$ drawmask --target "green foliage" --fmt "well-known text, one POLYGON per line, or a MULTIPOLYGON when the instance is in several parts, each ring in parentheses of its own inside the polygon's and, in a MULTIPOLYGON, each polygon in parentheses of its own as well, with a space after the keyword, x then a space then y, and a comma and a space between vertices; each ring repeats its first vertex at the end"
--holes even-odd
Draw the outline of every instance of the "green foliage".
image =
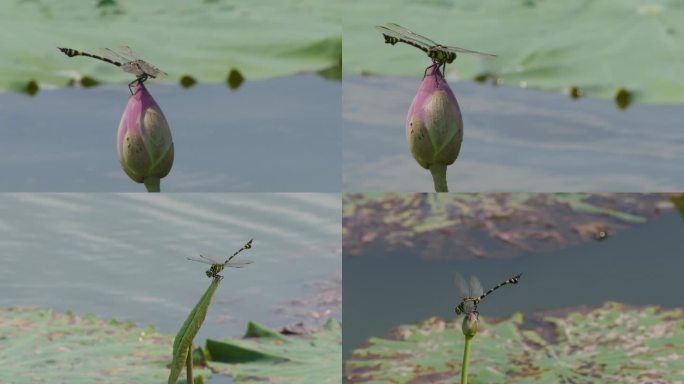
POLYGON ((168 73, 169 77, 154 82, 178 82, 184 74, 202 82, 223 83, 232 68, 239 70, 247 79, 260 79, 291 75, 307 71, 314 72, 337 66, 341 53, 340 3, 333 0, 293 0, 258 2, 227 0, 192 2, 177 0, 154 2, 124 0, 95 2, 72 0, 54 1, 0 1, 0 34, 4 36, 2 58, 0 62, 0 90, 25 91, 29 82, 34 79, 40 86, 64 86, 74 79, 86 75, 100 82, 129 83, 133 77, 110 64, 83 57, 70 58, 58 51, 56 47, 68 47, 96 54, 101 47, 113 48, 128 44, 140 57, 168 73))
MULTIPOLYGON (((473 339, 470 360, 469 378, 471 383, 577 383, 590 381, 628 383, 637 382, 672 383, 684 380, 684 310, 662 310, 657 307, 636 308, 610 302, 592 310, 576 310, 560 315, 547 315, 526 323, 519 313, 499 322, 486 322, 481 316, 478 336, 473 339)), ((365 346, 354 351, 345 364, 345 376, 352 382, 377 383, 453 383, 460 372, 464 339, 458 319, 454 322, 431 318, 419 324, 402 326, 391 332, 388 336, 370 339, 365 346)))
POLYGON ((8 308, 0 310, 0 383, 16 383, 19 377, 25 382, 89 384, 94 383, 122 383, 157 384, 163 381, 169 373, 167 367, 171 350, 172 340, 170 336, 160 334, 151 328, 140 328, 129 322, 101 319, 91 315, 80 317, 71 313, 61 314, 46 309, 8 308))
POLYGON ((168 379, 168 384, 175 384, 182 370, 185 366, 189 351, 192 346, 192 343, 202 324, 205 319, 212 298, 218 286, 220 279, 215 277, 206 291, 191 312, 182 326, 175 338, 173 346, 173 359, 168 379))
POLYGON ((496 54, 498 58, 490 60, 460 55, 453 64, 447 66, 447 75, 516 86, 533 87, 554 92, 563 92, 575 97, 586 96, 613 99, 621 109, 633 102, 654 103, 684 103, 684 82, 681 75, 684 71, 684 2, 674 1, 645 2, 640 0, 566 1, 504 1, 494 0, 426 1, 406 2, 390 7, 383 1, 345 0, 344 35, 344 72, 421 77, 430 61, 423 52, 404 44, 388 45, 373 27, 386 22, 396 22, 441 44, 461 47, 496 54))
POLYGON ((287 336, 251 322, 244 338, 240 340, 229 340, 219 341, 208 339, 206 345, 207 352, 212 358, 207 364, 214 372, 232 375, 236 384, 255 383, 319 383, 323 384, 341 383, 341 352, 342 330, 337 320, 330 319, 323 329, 308 335, 294 336, 287 336))

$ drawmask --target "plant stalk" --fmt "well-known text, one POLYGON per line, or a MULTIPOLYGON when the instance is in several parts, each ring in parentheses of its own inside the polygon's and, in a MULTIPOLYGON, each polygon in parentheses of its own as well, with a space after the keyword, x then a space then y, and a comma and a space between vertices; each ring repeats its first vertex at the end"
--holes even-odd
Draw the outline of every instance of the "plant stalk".
POLYGON ((188 347, 188 352, 186 362, 186 381, 188 384, 192 384, 193 382, 193 375, 192 371, 193 367, 192 348, 192 342, 188 347))
POLYGON ((467 384, 468 368, 469 362, 469 358, 471 343, 473 336, 465 336, 465 343, 464 350, 462 367, 461 374, 461 384, 467 384))
POLYGON ((435 190, 435 192, 448 192, 447 182, 446 177, 447 165, 443 164, 431 164, 429 168, 433 178, 435 190))
POLYGON ((143 181, 146 188, 148 192, 160 192, 160 178, 156 176, 148 176, 143 181))

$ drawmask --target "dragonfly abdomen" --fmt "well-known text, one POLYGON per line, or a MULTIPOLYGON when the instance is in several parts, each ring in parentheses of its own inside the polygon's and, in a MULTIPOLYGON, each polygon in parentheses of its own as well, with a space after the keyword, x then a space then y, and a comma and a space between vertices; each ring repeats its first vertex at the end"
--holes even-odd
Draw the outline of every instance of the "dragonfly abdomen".
POLYGON ((502 282, 496 286, 492 288, 478 298, 481 300, 485 298, 485 297, 501 287, 508 284, 516 284, 518 283, 521 276, 521 274, 518 275, 513 277, 507 280, 502 282))
POLYGON ((104 61, 119 67, 122 66, 122 63, 114 61, 110 59, 103 57, 91 54, 81 51, 69 48, 57 48, 62 52, 69 57, 82 56, 94 58, 99 60, 104 61))

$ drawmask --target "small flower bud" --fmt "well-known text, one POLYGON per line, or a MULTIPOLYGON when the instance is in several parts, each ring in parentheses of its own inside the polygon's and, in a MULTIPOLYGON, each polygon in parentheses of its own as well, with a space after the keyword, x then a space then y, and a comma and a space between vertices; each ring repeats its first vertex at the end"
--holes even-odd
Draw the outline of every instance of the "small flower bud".
POLYGON ((158 105, 149 93, 142 82, 138 82, 135 88, 134 94, 130 97, 122 117, 118 130, 117 149, 121 166, 127 175, 133 180, 139 183, 145 183, 150 191, 150 184, 156 183, 158 188, 159 179, 164 177, 170 172, 174 157, 174 148, 170 129, 163 113, 158 105))
POLYGON ((462 327, 462 332, 466 337, 471 338, 475 336, 478 330, 478 316, 477 312, 467 312, 463 320, 462 327))
POLYGON ((406 135, 410 150, 414 158, 423 168, 428 169, 434 164, 450 165, 455 161, 459 153, 463 137, 463 124, 460 109, 456 99, 438 67, 436 65, 429 68, 411 105, 408 114, 406 124, 406 135))

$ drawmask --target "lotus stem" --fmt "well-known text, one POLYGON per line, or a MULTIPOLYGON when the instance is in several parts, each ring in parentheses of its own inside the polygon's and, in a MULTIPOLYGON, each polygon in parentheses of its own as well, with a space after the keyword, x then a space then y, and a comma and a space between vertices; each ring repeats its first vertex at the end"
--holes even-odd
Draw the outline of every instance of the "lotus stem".
POLYGON ((465 336, 465 343, 464 350, 462 367, 461 376, 461 384, 467 384, 468 368, 469 362, 469 358, 471 343, 473 336, 465 336))
POLYGON ((149 176, 144 179, 144 184, 148 192, 160 192, 160 178, 156 176, 149 176))
POLYGON ((435 192, 448 192, 447 182, 446 177, 447 165, 443 164, 436 163, 430 165, 429 169, 432 175, 434 183, 435 192))

